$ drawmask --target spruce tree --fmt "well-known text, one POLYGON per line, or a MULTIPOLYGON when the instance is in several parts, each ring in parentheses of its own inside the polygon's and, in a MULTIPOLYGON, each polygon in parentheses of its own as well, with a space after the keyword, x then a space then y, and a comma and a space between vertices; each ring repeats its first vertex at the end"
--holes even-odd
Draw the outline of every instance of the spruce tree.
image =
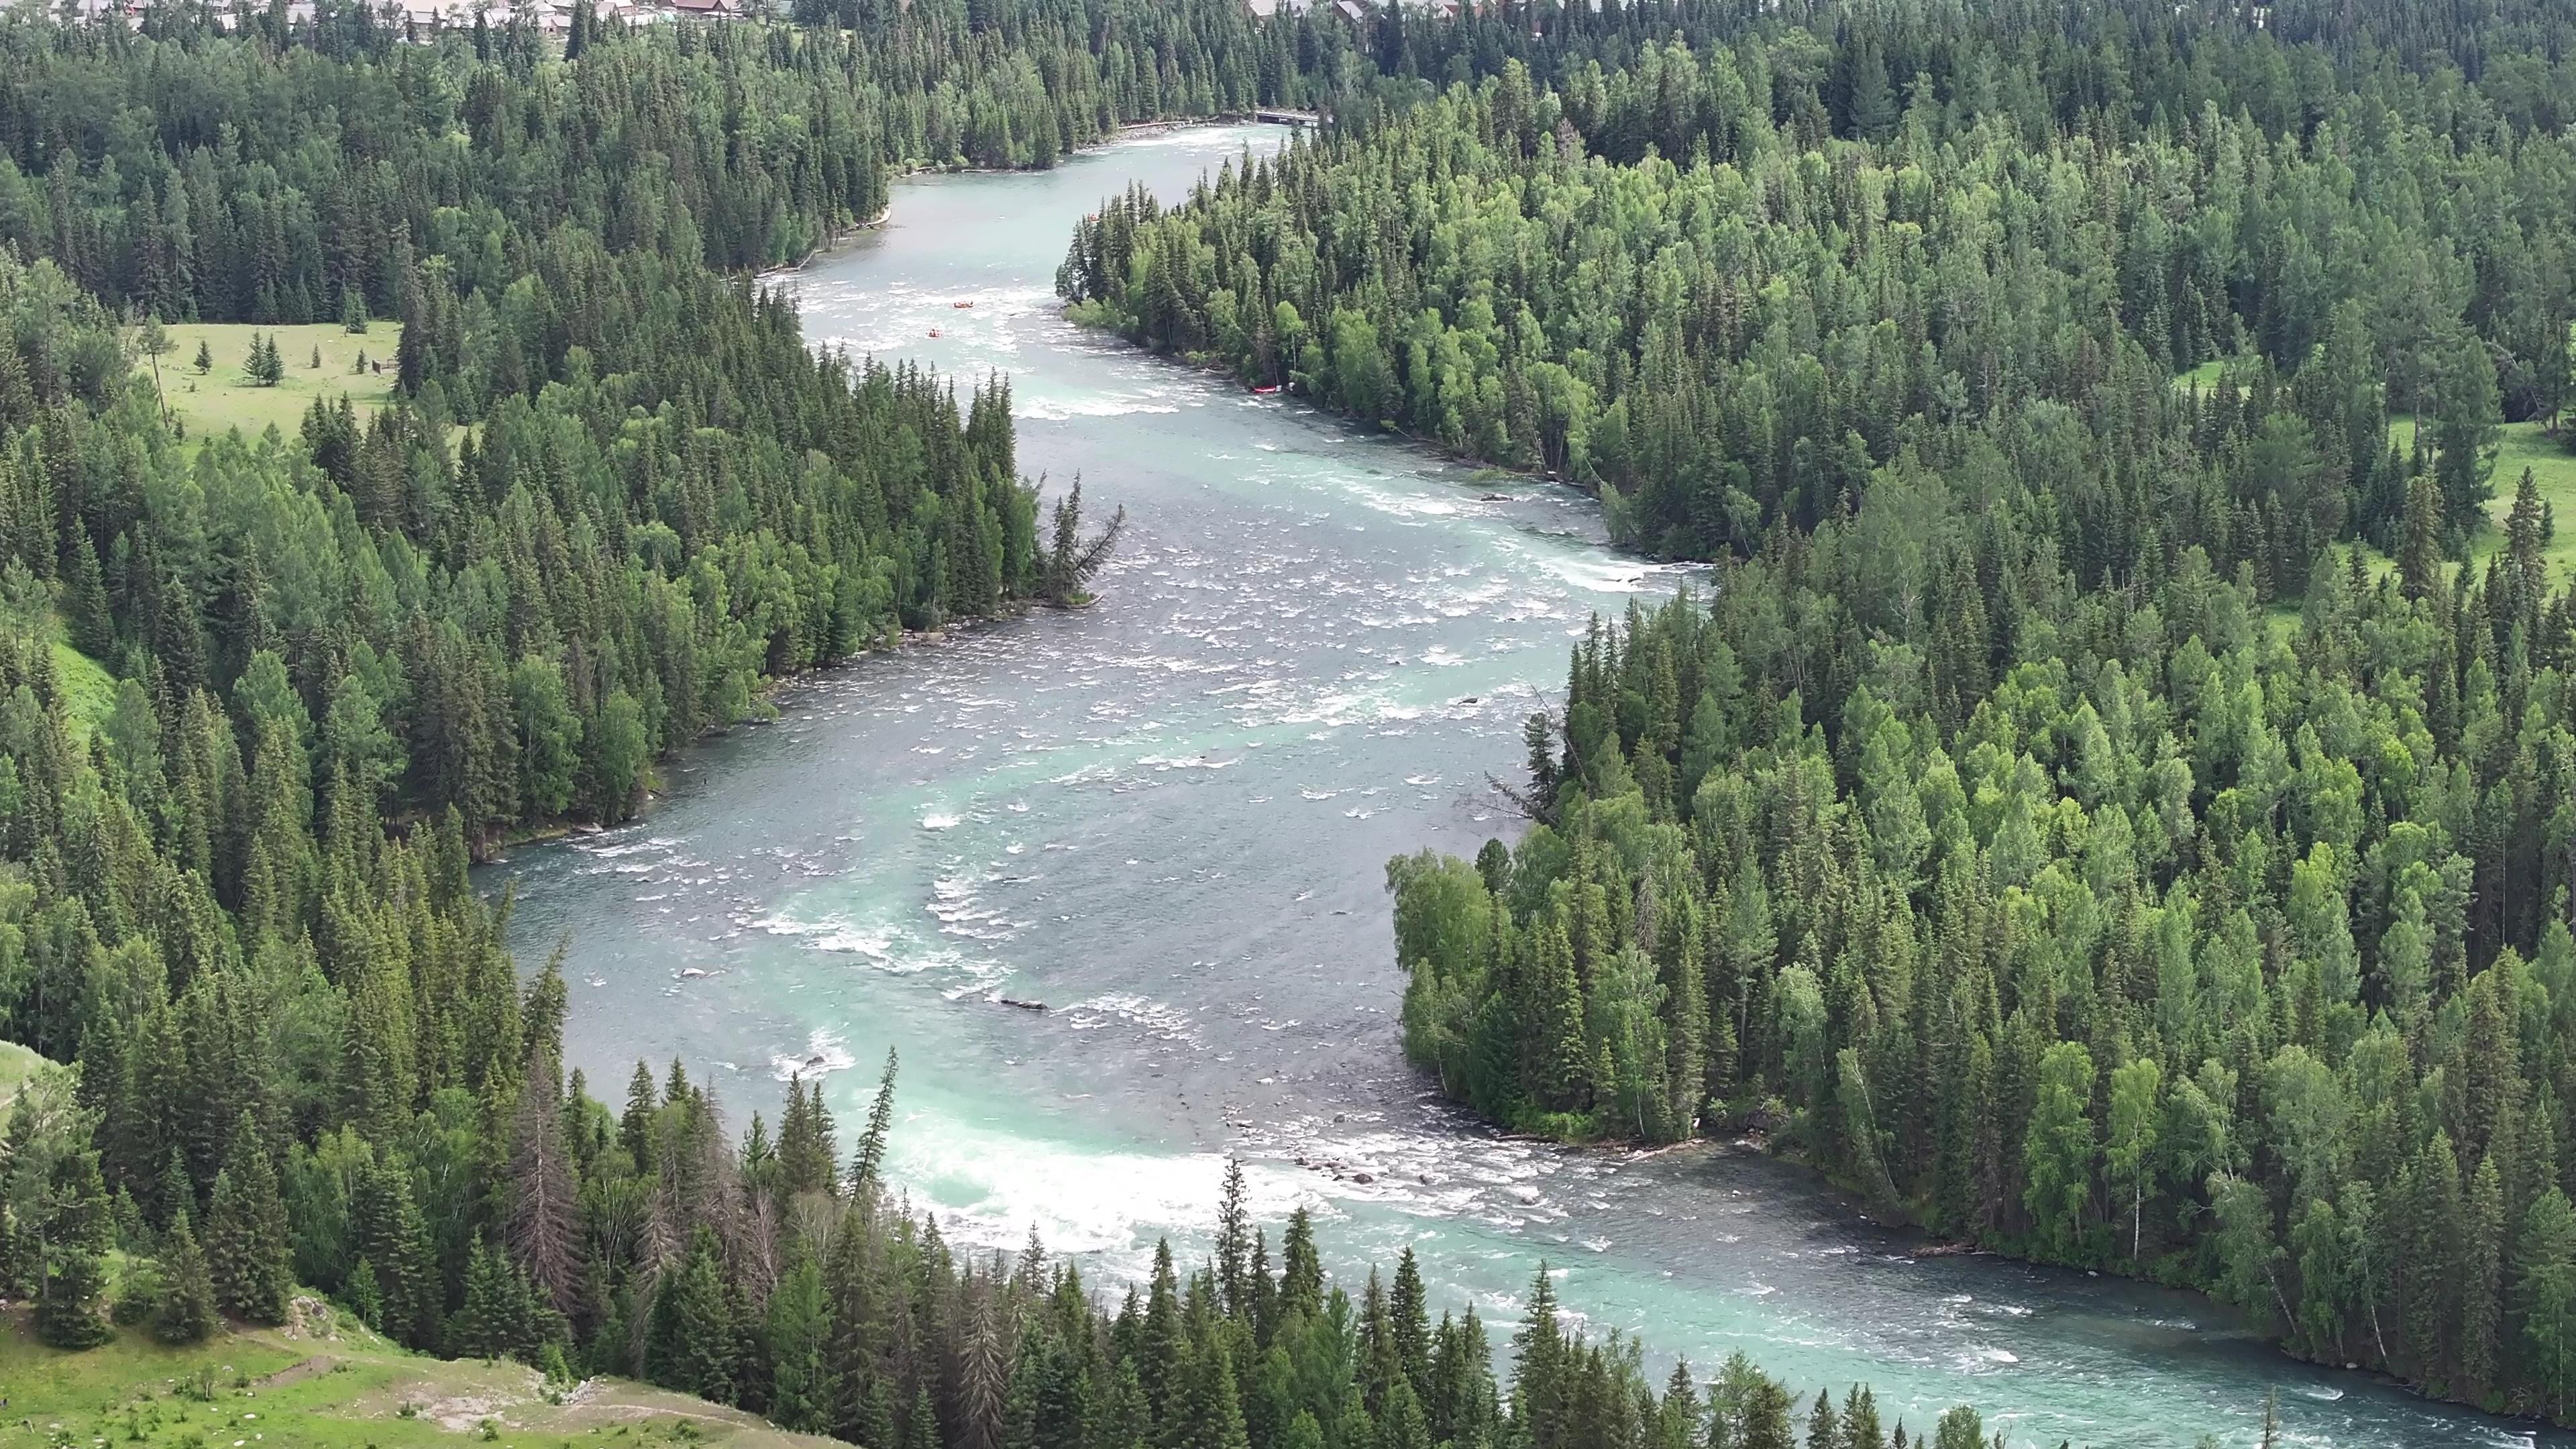
POLYGON ((63 610, 71 645, 93 659, 110 659, 115 653, 115 627, 100 565, 86 528, 75 530, 70 575, 67 579, 63 610))
POLYGON ((1251 1306, 1250 1263, 1251 1229, 1244 1201, 1245 1187, 1240 1159, 1229 1157, 1220 1201, 1215 1252, 1218 1282, 1227 1313, 1240 1317, 1247 1316, 1251 1306))
POLYGON ((533 1359, 535 1333, 528 1316, 527 1292, 503 1253, 486 1245, 478 1235, 469 1255, 463 1300, 457 1312, 449 1317, 447 1351, 451 1357, 495 1359, 508 1358, 533 1359))
POLYGON ((699 1226, 686 1259, 656 1287, 646 1351, 645 1375, 655 1383, 723 1403, 734 1402, 737 1383, 736 1341, 737 1327, 719 1261, 719 1248, 711 1228, 699 1226))
POLYGON ((624 1112, 620 1120, 619 1139, 638 1174, 652 1172, 653 1123, 658 1101, 656 1087, 649 1069, 643 1061, 638 1060, 631 1078, 624 1112))
POLYGON ((259 1325, 284 1323, 293 1286, 289 1223, 274 1167, 250 1117, 245 1112, 235 1130, 232 1145, 214 1183, 204 1244, 219 1304, 230 1315, 259 1325))
POLYGON ((2501 1346, 2503 1280, 2501 1259, 2505 1221, 2503 1183, 2493 1155, 2482 1158, 2467 1195, 2465 1222, 2459 1225, 2457 1271, 2460 1310, 2457 1393, 2473 1402, 2485 1402, 2497 1393, 2501 1346))
POLYGON ((175 1217, 161 1261, 162 1295, 153 1318, 154 1335, 167 1344, 189 1344, 203 1341, 213 1333, 219 1323, 214 1283, 205 1257, 194 1234, 187 1211, 183 1208, 175 1217))
POLYGON ((77 1349, 93 1347, 112 1338, 112 1330, 99 1313, 106 1286, 102 1255, 108 1244, 108 1204, 94 1151, 69 1152, 56 1161, 50 1176, 42 1241, 44 1246, 36 1321, 38 1338, 58 1348, 77 1349))
POLYGON ((409 1170, 398 1160, 372 1162, 359 1171, 350 1204, 351 1252, 371 1262, 384 1304, 375 1327, 407 1346, 426 1349, 439 1342, 442 1293, 428 1232, 411 1187, 409 1170))
POLYGON ((2432 476, 2419 472, 2410 479, 2407 487, 2402 548, 2398 560, 2402 592, 2411 600, 2431 597, 2441 586, 2443 563, 2443 528, 2441 494, 2432 476))
POLYGON ((771 1376, 766 1417, 789 1431, 821 1433, 829 1426, 831 1409, 837 1397, 837 1385, 825 1354, 830 1330, 822 1272, 809 1253, 799 1250, 769 1296, 761 1332, 761 1348, 771 1376))
POLYGON ((1844 1449, 1842 1425, 1829 1390, 1820 1390, 1809 1416, 1806 1449, 1844 1449))
POLYGON ((850 1177, 852 1198, 864 1204, 872 1202, 881 1185, 882 1165, 893 1123, 894 1093, 899 1062, 895 1048, 889 1047, 878 1090, 872 1102, 868 1119, 855 1151, 850 1177))
POLYGON ((1282 1317, 1315 1315, 1324 1309, 1323 1276, 1309 1210, 1302 1206, 1293 1211, 1283 1237, 1282 1270, 1279 1292, 1279 1311, 1282 1317))

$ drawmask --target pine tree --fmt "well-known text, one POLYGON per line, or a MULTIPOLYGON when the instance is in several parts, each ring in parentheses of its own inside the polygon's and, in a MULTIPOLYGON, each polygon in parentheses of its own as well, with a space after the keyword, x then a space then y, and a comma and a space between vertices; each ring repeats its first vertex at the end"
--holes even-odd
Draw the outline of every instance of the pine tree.
POLYGON ((893 1121, 894 1092, 898 1066, 898 1054, 890 1046, 876 1095, 854 1156, 850 1177, 852 1198, 862 1203, 872 1202, 881 1187, 882 1166, 893 1121))
POLYGON ((218 1303, 230 1315, 257 1324, 280 1324, 286 1319, 293 1282, 290 1229, 276 1174, 250 1116, 243 1114, 213 1187, 204 1245, 218 1303))
POLYGON ((652 1153, 655 1116, 658 1104, 657 1089, 648 1067, 639 1059, 631 1078, 624 1111, 620 1120, 619 1139, 637 1173, 646 1176, 654 1170, 652 1153))
POLYGON ((1240 1160, 1229 1156, 1220 1204, 1215 1247, 1217 1278, 1226 1312, 1239 1318, 1249 1316, 1253 1296, 1249 1278, 1250 1268, 1251 1227, 1244 1199, 1244 1178, 1240 1160))
POLYGON ((105 1291, 105 1272, 101 1256, 107 1246, 107 1203, 94 1152, 76 1151, 58 1159, 51 1175, 50 1210, 45 1228, 36 1328, 39 1339, 60 1349, 84 1349, 106 1342, 113 1333, 99 1311, 105 1291))
POLYGON ((2492 1154, 2482 1159, 2467 1194, 2466 1221, 2459 1226, 2457 1277, 2460 1315, 2457 1392, 2474 1402, 2488 1400, 2499 1388, 2503 1285, 2501 1256, 2505 1209, 2502 1178, 2492 1154))
POLYGON ((478 1235, 470 1251, 462 1305, 447 1321, 447 1354, 461 1358, 533 1358, 536 1336, 528 1316, 527 1294, 504 1255, 496 1248, 488 1247, 478 1235))
POLYGON ((2416 473, 2407 485, 2402 549, 2398 559, 2402 593, 2411 600, 2431 597, 2440 588, 2443 568, 2441 498, 2439 488, 2429 474, 2416 473))
POLYGON ((655 1287, 644 1370, 652 1382, 722 1403, 733 1403, 737 1388, 736 1326, 719 1261, 719 1246, 711 1228, 701 1224, 685 1260, 655 1287))
POLYGON ((184 1208, 175 1216, 161 1260, 162 1295, 154 1313, 153 1332, 163 1343, 188 1344, 199 1342, 211 1335, 218 1325, 215 1288, 206 1259, 193 1233, 188 1214, 184 1208))
POLYGON ((75 530, 71 563, 63 605, 71 645, 91 658, 105 660, 115 654, 115 627, 99 561, 86 528, 75 530))
POLYGON ((352 1256, 370 1261, 383 1305, 375 1326, 389 1337, 414 1348, 428 1348, 439 1342, 443 1297, 426 1225, 411 1188, 409 1170, 398 1160, 372 1162, 359 1170, 349 1206, 352 1256))

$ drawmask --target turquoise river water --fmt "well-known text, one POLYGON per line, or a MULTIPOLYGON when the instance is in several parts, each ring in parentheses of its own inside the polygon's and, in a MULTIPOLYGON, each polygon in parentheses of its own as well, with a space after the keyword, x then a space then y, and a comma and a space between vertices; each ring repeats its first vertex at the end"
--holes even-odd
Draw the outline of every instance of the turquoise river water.
POLYGON ((914 1202, 967 1241, 1016 1247, 1031 1230, 1118 1275, 1142 1267, 1158 1235, 1203 1252, 1226 1155, 1240 1155, 1265 1217, 1313 1206, 1330 1262, 1351 1273, 1414 1246, 1440 1307, 1474 1306, 1502 1340, 1542 1259, 1589 1329, 1639 1335, 1658 1378, 1676 1353, 1705 1368, 1739 1347, 1806 1389, 1864 1379, 1916 1428, 1953 1402, 1974 1402, 2017 1443, 2188 1446, 2203 1432, 2251 1445, 2266 1389, 2278 1388, 2291 1442, 2341 1446, 2532 1444, 2525 1426, 2431 1405, 2369 1378, 2290 1363, 2202 1299, 1984 1258, 1919 1257, 1796 1169, 1717 1145, 1643 1156, 1508 1141, 1443 1107, 1401 1059, 1383 863, 1425 843, 1462 853, 1511 828, 1484 782, 1519 760, 1519 720, 1563 679, 1565 646, 1589 614, 1671 591, 1685 576, 1608 550, 1593 503, 1568 488, 1477 475, 1067 325, 1051 284, 1074 220, 1135 179, 1169 200, 1230 155, 1280 144, 1272 127, 1179 130, 1120 143, 1046 173, 934 177, 899 184, 890 221, 795 278, 814 342, 1013 382, 1024 470, 1086 479, 1089 504, 1128 509, 1128 538, 1092 609, 1038 616, 860 660, 787 692, 779 719, 695 749, 668 769, 665 797, 628 828, 518 855, 513 941, 528 962, 567 942, 573 1059, 613 1095, 637 1058, 682 1058, 716 1085, 734 1122, 774 1112, 790 1072, 822 1075, 849 1142, 890 1044, 904 1056, 893 1167, 914 1202))

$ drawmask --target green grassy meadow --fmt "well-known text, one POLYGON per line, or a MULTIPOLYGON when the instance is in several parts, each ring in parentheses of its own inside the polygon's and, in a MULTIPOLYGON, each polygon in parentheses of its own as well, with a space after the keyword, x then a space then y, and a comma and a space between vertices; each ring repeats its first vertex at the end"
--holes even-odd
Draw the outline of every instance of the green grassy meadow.
POLYGON ((0 1042, 0 1107, 12 1100, 37 1069, 48 1064, 44 1058, 31 1049, 16 1043, 0 1042))
MULTIPOLYGON (((2482 571, 2488 559, 2504 545, 2503 523, 2509 514, 2523 471, 2529 468, 2540 497, 2551 509, 2558 529, 2543 553, 2553 579, 2563 583, 2571 569, 2576 569, 2576 509, 2576 449, 2561 439, 2551 437, 2539 422, 2504 424, 2494 458, 2492 494, 2487 507, 2490 525, 2479 529, 2470 541, 2470 563, 2482 571)), ((2412 452, 2416 422, 2411 416, 2393 417, 2390 436, 2401 452, 2412 452)))
POLYGON ((116 685, 114 677, 103 664, 78 651, 57 637, 52 644, 54 668, 66 695, 69 715, 75 730, 85 733, 106 716, 114 704, 116 685))
POLYGON ((734 1449, 818 1449, 831 1441, 777 1431, 748 1414, 627 1381, 599 1379, 550 1389, 534 1371, 512 1363, 431 1360, 402 1351, 316 1299, 299 1298, 295 1322, 283 1328, 236 1331, 187 1348, 160 1345, 142 1328, 121 1329, 115 1342, 80 1354, 54 1350, 34 1339, 30 1309, 13 1305, 0 1319, 0 1447, 134 1445, 160 1449, 412 1449, 488 1442, 525 1449, 652 1449, 680 1445, 716 1445, 734 1449))
MULTIPOLYGON (((2547 504, 2558 527, 2543 553, 2552 579, 2563 584, 2576 574, 2576 428, 2554 438, 2539 421, 2503 424, 2494 458, 2488 525, 2479 528, 2469 542, 2469 563, 2480 571, 2505 542, 2503 528, 2525 468, 2531 470, 2539 496, 2547 504)), ((2212 360, 2174 376, 2176 388, 2213 389, 2234 360, 2212 360)), ((2265 611, 2274 629, 2286 637, 2299 628, 2300 612, 2295 603, 2275 603, 2265 611)), ((2409 414, 2396 414, 2391 419, 2390 437, 2401 453, 2411 453, 2417 421, 2409 414)), ((2349 540, 2337 547, 2360 547, 2374 577, 2394 569, 2394 560, 2367 544, 2349 540)))
MULTIPOLYGON (((177 324, 166 327, 173 349, 158 360, 162 395, 194 439, 236 428, 253 438, 272 425, 291 437, 314 400, 349 396, 362 411, 380 407, 393 398, 395 353, 401 324, 377 320, 365 334, 352 334, 336 323, 263 328, 242 324, 177 324), (286 366, 284 376, 274 387, 251 382, 245 368, 253 335, 274 333, 286 366), (212 354, 212 367, 201 375, 194 366, 201 342, 212 354), (371 363, 382 361, 384 371, 354 372, 360 353, 371 363), (317 348, 323 364, 317 369, 310 365, 317 348)), ((144 376, 152 376, 152 359, 141 359, 144 376)))

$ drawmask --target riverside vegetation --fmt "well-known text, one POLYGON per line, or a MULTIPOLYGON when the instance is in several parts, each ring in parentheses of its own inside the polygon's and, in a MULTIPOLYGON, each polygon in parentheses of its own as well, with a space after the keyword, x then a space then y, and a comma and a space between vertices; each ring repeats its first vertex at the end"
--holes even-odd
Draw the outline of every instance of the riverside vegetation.
MULTIPOLYGON (((1567 1333, 1539 1276, 1506 1393, 1474 1316, 1432 1318, 1409 1259, 1356 1300, 1327 1284, 1302 1217, 1272 1251, 1231 1190, 1211 1264, 1186 1274, 1168 1256, 1112 1310, 1042 1248, 988 1258, 954 1251, 881 1182, 893 1073, 847 1160, 818 1088, 792 1083, 782 1117, 735 1134, 706 1086, 641 1068, 615 1112, 561 1058, 567 992, 553 966, 523 974, 500 944, 508 906, 475 895, 468 864, 511 831, 630 815, 664 753, 753 712, 766 683, 911 629, 1079 599, 1105 548, 1069 494, 1040 540, 1037 489, 1018 476, 1008 390, 810 352, 789 302, 744 278, 882 210, 888 169, 910 161, 1038 164, 1132 116, 1190 115, 1367 81, 1350 37, 1313 17, 1256 27, 1234 5, 947 5, 828 10, 792 24, 631 31, 580 16, 563 55, 487 24, 410 46, 352 5, 249 16, 230 34, 183 6, 90 28, 13 16, 0 38, 0 660, 0 1034, 67 1065, 37 1068, 9 1106, 0 1164, 0 1285, 50 1352, 203 1342, 232 1322, 275 1326, 320 1293, 407 1349, 641 1378, 875 1448, 1688 1445, 1784 1449, 1793 1439, 1789 1393, 1746 1362, 1656 1385, 1631 1345, 1567 1333), (336 325, 358 335, 392 317, 392 389, 367 412, 318 397, 291 432, 172 417, 169 325, 249 327, 245 393, 281 385, 280 326, 336 325)), ((1987 1436, 1965 1408, 1909 1437, 1857 1389, 1807 1412, 1812 1445, 1969 1449, 1987 1436)), ((115 1427, 129 1438, 189 1445, 188 1412, 154 1402, 115 1427)))
POLYGON ((1606 43, 1571 16, 1479 75, 1227 172, 1178 202, 1118 196, 1077 231, 1059 280, 1077 315, 1475 458, 1545 469, 1601 492, 1616 536, 1650 553, 1715 560, 1707 592, 1594 629, 1576 648, 1562 701, 1530 719, 1520 840, 1390 863, 1407 1048, 1456 1100, 1534 1131, 1664 1141, 1751 1127, 1893 1211, 1987 1248, 2202 1288, 2243 1309, 2297 1354, 2399 1374, 2439 1395, 2564 1420, 2576 1405, 2576 1212, 2562 1137, 2576 1059, 2576 601, 2550 567, 2558 512, 2540 468, 2493 476, 2500 428, 2550 449, 2568 395, 2576 152, 2566 14, 2530 3, 2461 10, 2382 0, 2240 14, 2158 4, 1684 12, 1651 42, 1606 43))

